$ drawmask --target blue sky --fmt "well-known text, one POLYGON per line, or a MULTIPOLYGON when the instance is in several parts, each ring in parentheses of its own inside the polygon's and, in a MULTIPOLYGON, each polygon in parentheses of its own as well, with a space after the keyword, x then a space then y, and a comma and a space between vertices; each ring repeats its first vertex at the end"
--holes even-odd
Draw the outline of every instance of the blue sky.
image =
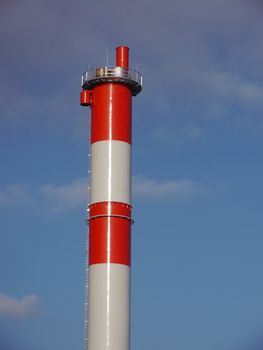
POLYGON ((263 174, 263 84, 262 1, 190 0, 97 1, 5 0, 0 3, 0 41, 1 45, 0 68, 0 144, 1 166, 0 189, 0 229, 1 235, 0 258, 0 348, 4 350, 67 350, 83 348, 86 225, 85 220, 87 198, 89 111, 79 106, 80 77, 83 71, 94 66, 105 65, 108 46, 110 64, 114 64, 114 47, 124 44, 130 47, 131 65, 143 74, 144 82, 143 92, 133 100, 133 192, 134 220, 132 246, 132 348, 138 350, 148 349, 209 350, 262 350, 263 316, 262 244, 263 174))

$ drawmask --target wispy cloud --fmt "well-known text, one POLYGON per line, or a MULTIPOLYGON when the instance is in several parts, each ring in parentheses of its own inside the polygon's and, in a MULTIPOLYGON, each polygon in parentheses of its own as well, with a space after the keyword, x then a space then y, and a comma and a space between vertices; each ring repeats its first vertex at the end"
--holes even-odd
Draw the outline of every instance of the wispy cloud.
POLYGON ((72 183, 59 185, 51 184, 40 186, 39 190, 42 195, 44 200, 49 204, 52 211, 61 211, 75 208, 85 204, 88 200, 88 178, 79 178, 81 179, 76 179, 71 182, 72 183))
POLYGON ((39 299, 37 295, 31 294, 33 295, 28 295, 20 299, 15 298, 7 295, 1 294, 0 295, 0 315, 4 315, 14 317, 21 318, 25 318, 31 315, 36 311, 36 307, 39 299))
MULTIPOLYGON (((44 207, 53 212, 59 212, 73 210, 82 206, 84 207, 88 201, 88 178, 78 178, 66 184, 46 184, 33 188, 28 186, 12 185, 0 191, 0 206, 6 206, 10 204, 14 205, 22 203, 37 207, 44 207)), ((201 193, 204 191, 202 187, 194 181, 190 179, 178 179, 158 180, 141 176, 133 176, 133 193, 135 197, 151 198, 154 197, 163 198, 172 197, 177 199, 182 198, 187 198, 201 193)))
POLYGON ((203 72, 202 74, 207 83, 207 87, 210 88, 210 91, 213 91, 215 95, 221 97, 225 97, 229 99, 238 99, 243 102, 252 103, 258 102, 262 104, 263 92, 263 84, 257 84, 254 82, 243 78, 239 75, 235 75, 225 71, 219 72, 203 72))
POLYGON ((13 184, 15 185, 10 185, 5 188, 2 190, 0 190, 0 206, 9 206, 15 204, 27 203, 26 204, 32 203, 33 199, 29 190, 27 186, 19 184, 13 184))
POLYGON ((163 198, 171 197, 179 199, 180 198, 184 198, 192 196, 197 194, 201 192, 201 187, 190 179, 181 179, 173 180, 175 179, 167 180, 160 180, 150 179, 140 176, 134 177, 133 185, 134 195, 139 197, 152 198, 152 197, 163 198))

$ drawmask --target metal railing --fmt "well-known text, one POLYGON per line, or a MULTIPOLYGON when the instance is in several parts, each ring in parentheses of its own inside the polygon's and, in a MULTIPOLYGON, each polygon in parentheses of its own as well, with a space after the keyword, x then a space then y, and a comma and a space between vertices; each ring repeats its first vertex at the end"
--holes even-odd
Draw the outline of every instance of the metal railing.
POLYGON ((83 86, 87 83, 94 80, 105 79, 109 79, 114 81, 116 78, 121 80, 125 80, 134 82, 139 85, 142 86, 142 75, 138 72, 136 70, 132 69, 127 70, 122 67, 101 67, 97 68, 94 68, 87 71, 83 73, 82 78, 82 86, 83 86))

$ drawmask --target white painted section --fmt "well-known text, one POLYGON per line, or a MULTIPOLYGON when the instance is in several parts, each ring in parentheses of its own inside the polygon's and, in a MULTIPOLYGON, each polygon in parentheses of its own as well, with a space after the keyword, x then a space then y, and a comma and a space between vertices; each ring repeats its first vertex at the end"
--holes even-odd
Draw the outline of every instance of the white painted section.
POLYGON ((127 142, 115 141, 100 141, 91 145, 91 175, 90 204, 106 201, 113 201, 131 204, 131 145, 127 142))
POLYGON ((130 350, 130 267, 125 265, 117 264, 94 264, 89 267, 88 324, 88 335, 87 350, 130 350))

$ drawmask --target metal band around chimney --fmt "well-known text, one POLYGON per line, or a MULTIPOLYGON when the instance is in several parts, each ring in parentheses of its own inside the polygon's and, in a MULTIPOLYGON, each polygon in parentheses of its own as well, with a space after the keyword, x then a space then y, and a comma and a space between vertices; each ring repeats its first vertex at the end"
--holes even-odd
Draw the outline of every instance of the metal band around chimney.
POLYGON ((128 221, 132 224, 134 224, 134 220, 131 217, 123 215, 111 214, 97 214, 99 215, 95 215, 90 217, 86 219, 87 224, 89 224, 91 220, 93 220, 101 218, 114 218, 123 219, 128 221))

